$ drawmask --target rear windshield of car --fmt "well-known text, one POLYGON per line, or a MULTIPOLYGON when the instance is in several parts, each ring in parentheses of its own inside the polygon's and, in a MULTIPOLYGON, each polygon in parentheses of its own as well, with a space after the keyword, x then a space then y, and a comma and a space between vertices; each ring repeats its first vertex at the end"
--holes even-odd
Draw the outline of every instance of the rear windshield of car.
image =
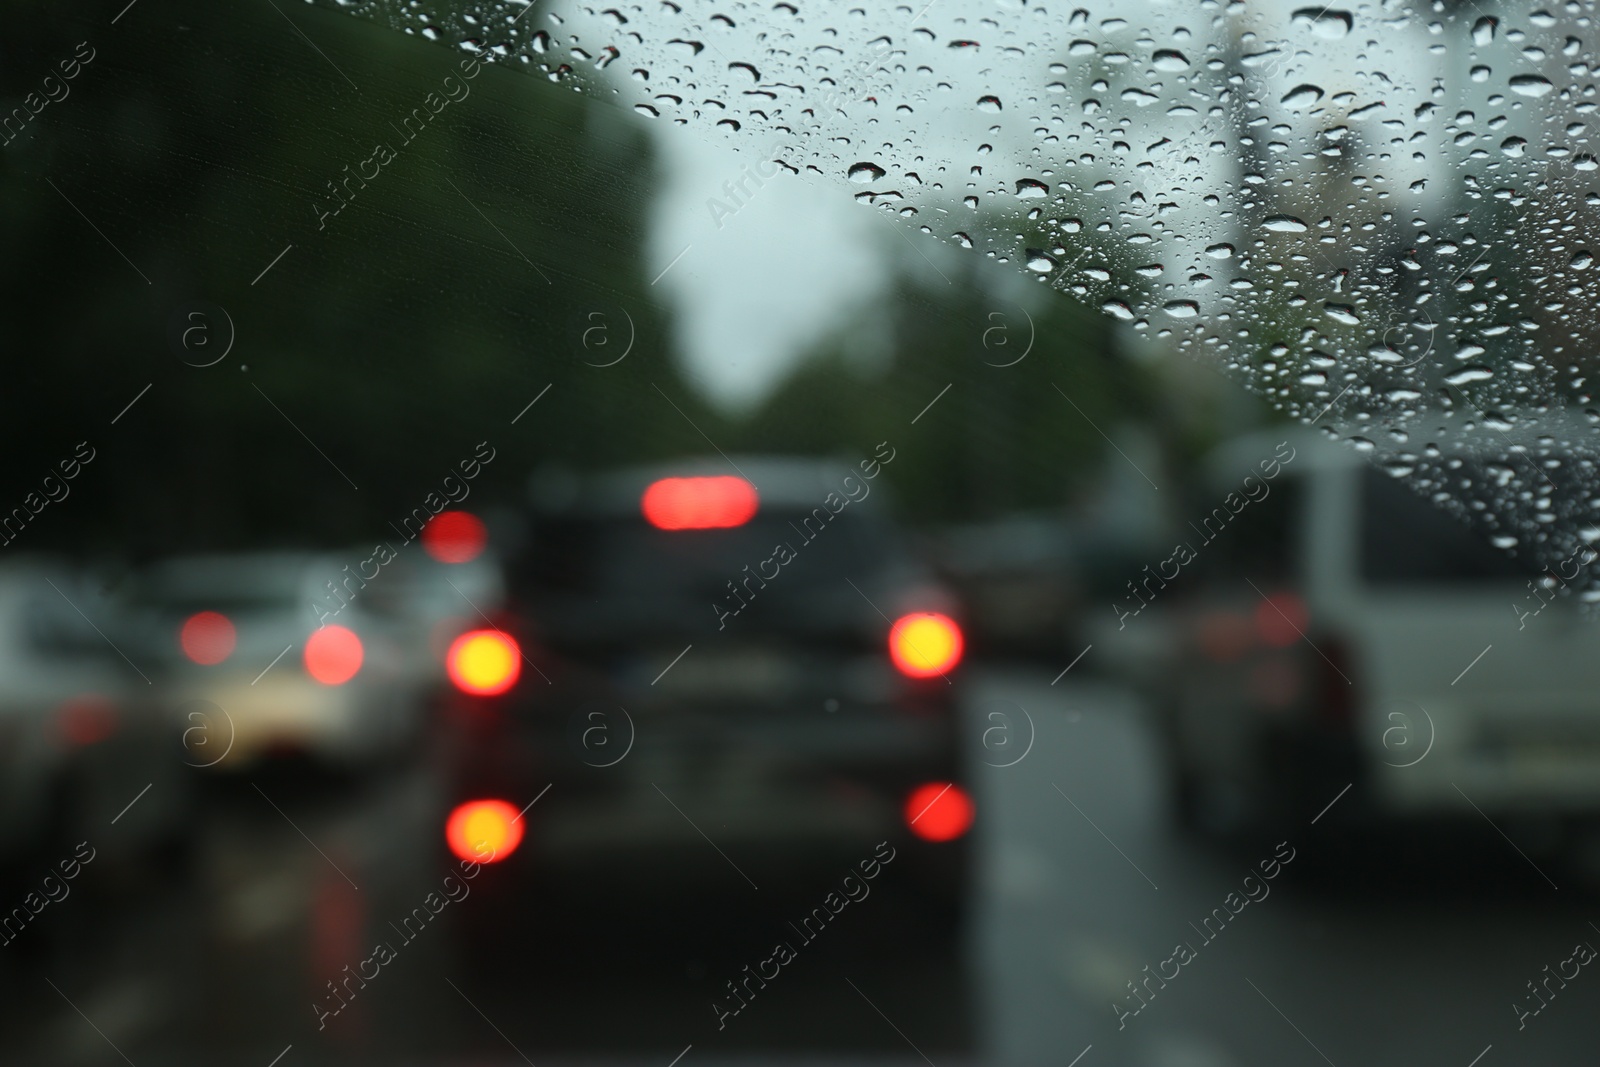
POLYGON ((135 601, 135 606, 155 609, 165 613, 187 615, 202 611, 216 611, 228 615, 240 615, 282 612, 303 606, 305 599, 297 595, 302 591, 296 587, 291 586, 280 589, 222 590, 212 593, 186 590, 169 593, 157 588, 141 591, 135 601))
POLYGON ((1424 500, 1403 483, 1374 469, 1362 471, 1360 569, 1363 580, 1372 585, 1434 585, 1521 582, 1535 576, 1534 566, 1493 546, 1472 528, 1424 500))
POLYGON ((881 524, 843 512, 823 527, 810 512, 771 511, 735 528, 663 531, 634 519, 563 519, 540 524, 523 559, 520 585, 533 597, 574 594, 623 599, 705 600, 729 597, 728 582, 738 584, 755 574, 767 581, 765 595, 789 598, 821 583, 863 582, 890 562, 889 533, 881 524))

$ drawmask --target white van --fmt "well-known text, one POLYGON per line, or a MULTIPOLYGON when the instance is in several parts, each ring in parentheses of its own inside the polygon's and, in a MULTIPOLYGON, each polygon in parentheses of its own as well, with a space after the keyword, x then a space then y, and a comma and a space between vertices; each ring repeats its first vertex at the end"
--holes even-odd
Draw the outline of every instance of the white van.
MULTIPOLYGON (((1164 613, 1177 635, 1154 697, 1171 765, 1176 815, 1185 824, 1214 828, 1311 819, 1329 805, 1328 822, 1454 815, 1576 817, 1600 815, 1600 633, 1575 596, 1555 597, 1539 566, 1511 554, 1346 446, 1296 426, 1236 440, 1213 455, 1200 508, 1216 503, 1218 511, 1193 515, 1190 571, 1169 591, 1145 580, 1129 597, 1168 598, 1164 613), (1277 461, 1276 477, 1264 478, 1264 461, 1277 461)), ((1542 468, 1507 439, 1504 450, 1460 454, 1456 471, 1482 485, 1516 465, 1533 482, 1542 468)), ((1569 530, 1575 553, 1559 570, 1579 588, 1595 555, 1569 530)))

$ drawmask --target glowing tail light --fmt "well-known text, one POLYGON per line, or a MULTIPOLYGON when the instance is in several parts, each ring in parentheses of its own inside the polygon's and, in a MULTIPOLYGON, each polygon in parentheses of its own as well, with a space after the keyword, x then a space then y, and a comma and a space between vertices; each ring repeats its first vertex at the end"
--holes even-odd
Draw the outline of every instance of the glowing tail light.
POLYGON ((1309 615, 1304 599, 1290 592, 1279 591, 1263 599, 1255 606, 1255 622, 1257 633, 1261 641, 1270 646, 1282 648, 1301 640, 1309 624, 1309 615))
POLYGON ((896 667, 908 677, 925 678, 943 674, 956 665, 962 657, 964 642, 960 627, 946 615, 935 613, 916 613, 902 616, 893 623, 889 637, 890 656, 896 667))
POLYGON ((232 654, 236 643, 236 631, 230 620, 223 614, 213 611, 201 611, 191 616, 183 623, 179 633, 179 644, 186 657, 196 664, 213 665, 223 662, 232 654))
POLYGON ((364 658, 364 649, 358 636, 348 629, 337 625, 328 625, 314 632, 307 641, 303 656, 306 669, 313 679, 327 685, 340 685, 354 677, 360 671, 364 658))
POLYGON ((729 528, 743 525, 756 515, 759 504, 756 488, 742 478, 730 476, 661 479, 651 484, 641 497, 641 509, 646 520, 654 527, 666 530, 729 528))
POLYGON ((61 737, 73 746, 84 746, 100 742, 112 736, 117 731, 118 717, 116 706, 107 698, 94 695, 86 695, 73 698, 59 706, 55 712, 56 725, 61 737))
POLYGON ((909 830, 918 837, 931 842, 949 841, 961 836, 969 830, 974 820, 975 807, 970 796, 956 784, 944 782, 931 782, 919 786, 907 797, 903 812, 909 830))
POLYGON ((511 855, 519 845, 523 836, 523 826, 517 809, 505 801, 487 799, 470 801, 459 805, 450 813, 446 825, 446 841, 452 853, 462 860, 483 863, 497 862, 511 855))
POLYGON ((442 512, 427 522, 420 533, 423 549, 430 557, 440 562, 452 564, 465 563, 479 556, 487 545, 487 533, 484 523, 469 511, 452 510, 442 512))
POLYGON ((446 669, 451 680, 461 691, 475 695, 496 695, 506 692, 516 683, 520 674, 521 654, 517 642, 507 634, 496 630, 476 630, 460 635, 451 645, 446 656, 446 669))

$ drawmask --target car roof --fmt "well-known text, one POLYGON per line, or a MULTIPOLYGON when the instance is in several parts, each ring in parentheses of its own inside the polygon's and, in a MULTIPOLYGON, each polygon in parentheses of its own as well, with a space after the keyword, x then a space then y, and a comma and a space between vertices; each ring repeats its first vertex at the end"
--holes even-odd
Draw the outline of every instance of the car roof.
MULTIPOLYGON (((1432 436, 1413 433, 1412 449, 1419 452, 1431 445, 1448 457, 1480 461, 1502 459, 1512 452, 1528 451, 1534 454, 1600 457, 1600 427, 1590 416, 1578 417, 1569 411, 1558 410, 1544 413, 1491 413, 1487 418, 1469 410, 1472 422, 1496 432, 1463 434, 1462 426, 1450 426, 1432 436)), ((1242 476, 1255 473, 1263 460, 1274 459, 1277 447, 1286 442, 1294 451, 1294 459, 1283 467, 1283 472, 1305 477, 1308 473, 1359 468, 1370 464, 1365 454, 1374 450, 1358 435, 1343 439, 1334 438, 1326 429, 1298 424, 1283 424, 1246 433, 1217 447, 1207 457, 1204 467, 1208 483, 1219 486, 1234 483, 1242 476)))
POLYGON ((338 574, 338 566, 316 553, 288 551, 219 553, 168 558, 151 566, 145 574, 145 588, 149 592, 167 596, 200 595, 275 595, 290 599, 298 596, 308 581, 315 578, 320 563, 330 579, 338 574))
POLYGON ((1360 466, 1364 462, 1355 448, 1332 440, 1322 431, 1299 425, 1285 424, 1251 432, 1220 445, 1207 456, 1204 466, 1207 482, 1215 486, 1235 486, 1244 475, 1261 475, 1260 464, 1264 461, 1279 460, 1283 472, 1303 476, 1315 471, 1342 470, 1360 466), (1292 451, 1292 459, 1285 463, 1279 450, 1285 443, 1292 451))
POLYGON ((860 470, 840 461, 761 455, 699 456, 619 469, 597 474, 551 491, 552 478, 535 484, 535 502, 540 511, 603 517, 637 517, 645 488, 663 478, 738 476, 756 487, 763 509, 809 510, 823 505, 830 492, 845 497, 845 478, 852 478, 851 486, 870 485, 869 496, 852 504, 852 509, 881 492, 882 485, 869 483, 860 470))

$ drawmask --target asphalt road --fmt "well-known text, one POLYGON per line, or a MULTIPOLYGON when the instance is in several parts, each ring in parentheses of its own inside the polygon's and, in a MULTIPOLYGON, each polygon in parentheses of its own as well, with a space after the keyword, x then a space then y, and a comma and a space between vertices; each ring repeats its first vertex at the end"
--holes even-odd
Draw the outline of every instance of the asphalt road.
POLYGON ((981 817, 979 882, 973 919, 961 944, 899 924, 891 881, 785 969, 782 982, 719 1032, 706 995, 768 944, 773 917, 753 906, 653 907, 648 882, 551 921, 559 933, 534 943, 512 938, 466 958, 450 911, 402 945, 394 960, 319 1031, 316 1003, 332 1004, 325 984, 368 955, 375 932, 419 902, 449 871, 416 842, 437 833, 440 803, 425 760, 381 782, 315 785, 269 776, 208 792, 196 818, 187 878, 155 865, 89 865, 65 898, 0 953, 0 1044, 6 1061, 46 1064, 278 1063, 593 1063, 897 1063, 1175 1067, 1302 1064, 1396 1066, 1590 1063, 1600 979, 1580 972, 1519 1026, 1516 1004, 1583 940, 1600 944, 1595 893, 1569 871, 1541 864, 1557 890, 1487 823, 1444 841, 1420 831, 1352 842, 1309 824, 1288 842, 1274 880, 1250 883, 1258 899, 1240 906, 1245 877, 1274 849, 1225 847, 1181 838, 1164 821, 1160 771, 1141 707, 1123 690, 1070 675, 1052 687, 1051 670, 974 671, 968 695, 970 746, 981 817))

